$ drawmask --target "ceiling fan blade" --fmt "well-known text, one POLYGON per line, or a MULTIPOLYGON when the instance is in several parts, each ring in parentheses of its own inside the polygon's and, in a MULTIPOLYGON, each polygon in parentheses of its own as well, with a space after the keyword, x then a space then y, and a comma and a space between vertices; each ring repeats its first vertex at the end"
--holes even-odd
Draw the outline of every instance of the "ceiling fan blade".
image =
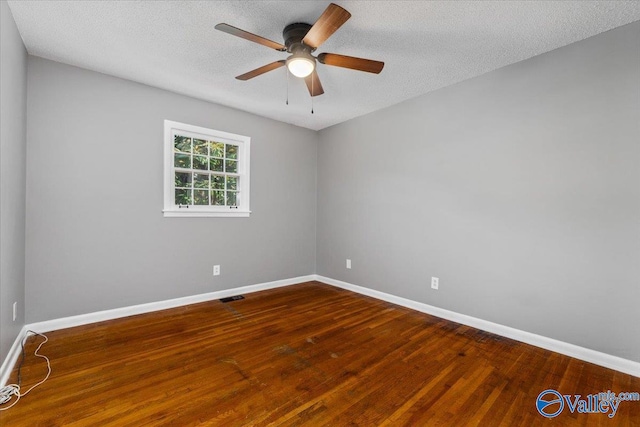
POLYGON ((286 51, 286 47, 284 45, 240 29, 232 26, 225 23, 220 23, 215 26, 215 30, 216 29, 235 36, 240 37, 245 39, 268 47, 280 51, 286 51))
POLYGON ((314 70, 313 73, 306 77, 305 78, 305 82, 308 88, 309 92, 312 97, 324 94, 323 88, 316 70, 314 70))
POLYGON ((323 43, 339 28, 351 17, 350 13, 338 5, 331 3, 304 37, 303 43, 315 49, 319 47, 323 43))
POLYGON ((284 66, 286 61, 282 60, 281 61, 277 61, 263 66, 236 77, 236 79, 245 81, 281 67, 284 66))
POLYGON ((334 66, 368 72, 378 74, 381 72, 384 66, 384 62, 336 54, 327 53, 323 53, 317 56, 318 61, 324 64, 334 66))

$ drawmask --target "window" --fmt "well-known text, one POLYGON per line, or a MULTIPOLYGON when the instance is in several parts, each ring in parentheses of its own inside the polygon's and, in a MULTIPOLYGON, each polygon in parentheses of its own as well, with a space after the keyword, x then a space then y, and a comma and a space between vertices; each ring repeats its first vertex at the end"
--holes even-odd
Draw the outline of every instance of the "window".
POLYGON ((249 177, 250 137, 243 136, 171 121, 165 120, 165 172, 164 195, 164 217, 247 217, 250 213, 249 205, 250 185, 249 177))

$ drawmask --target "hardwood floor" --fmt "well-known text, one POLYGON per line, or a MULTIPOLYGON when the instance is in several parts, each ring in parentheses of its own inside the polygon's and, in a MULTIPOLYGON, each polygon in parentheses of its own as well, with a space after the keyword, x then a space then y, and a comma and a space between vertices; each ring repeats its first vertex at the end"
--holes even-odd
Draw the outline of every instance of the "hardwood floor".
MULTIPOLYGON (((613 420, 602 414, 573 414, 566 408, 557 418, 546 419, 537 412, 535 404, 538 393, 551 388, 563 393, 584 395, 606 391, 640 391, 640 378, 634 377, 317 282, 313 282, 246 295, 246 299, 225 304, 214 301, 48 333, 50 340, 41 351, 50 358, 53 372, 49 380, 6 411, 0 412, 0 426, 101 426, 210 425, 229 426, 298 425, 321 426, 536 426, 578 425, 640 426, 640 402, 621 402, 613 420)), ((46 364, 31 355, 40 338, 29 340, 25 364, 22 370, 23 389, 40 380, 46 372, 46 364)))

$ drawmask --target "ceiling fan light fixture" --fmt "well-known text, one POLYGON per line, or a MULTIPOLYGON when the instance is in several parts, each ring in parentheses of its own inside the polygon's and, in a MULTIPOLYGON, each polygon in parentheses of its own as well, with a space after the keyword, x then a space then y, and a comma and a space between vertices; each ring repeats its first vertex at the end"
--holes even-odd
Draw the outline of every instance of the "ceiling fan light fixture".
POLYGON ((301 78, 307 77, 314 71, 315 67, 315 60, 310 54, 302 53, 297 53, 292 55, 287 59, 286 64, 289 71, 295 76, 301 78))
POLYGON ((287 77, 290 73, 299 79, 303 79, 312 97, 322 95, 324 91, 317 72, 315 72, 317 63, 338 67, 377 74, 381 72, 384 66, 384 62, 338 54, 322 53, 315 58, 312 54, 337 30, 351 17, 350 13, 338 5, 331 3, 313 25, 302 22, 294 22, 286 26, 282 33, 284 45, 224 23, 216 24, 215 29, 273 49, 279 52, 288 52, 292 54, 285 60, 280 60, 272 62, 235 77, 239 80, 246 81, 284 66, 287 68, 287 77))

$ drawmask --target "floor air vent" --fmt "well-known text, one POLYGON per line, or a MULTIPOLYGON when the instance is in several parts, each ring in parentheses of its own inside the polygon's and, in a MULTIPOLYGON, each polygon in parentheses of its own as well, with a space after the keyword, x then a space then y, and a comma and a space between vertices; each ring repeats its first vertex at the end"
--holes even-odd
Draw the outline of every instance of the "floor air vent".
POLYGON ((220 302, 225 303, 240 300, 244 299, 244 296, 242 295, 238 295, 234 296, 223 298, 219 300, 220 302))

